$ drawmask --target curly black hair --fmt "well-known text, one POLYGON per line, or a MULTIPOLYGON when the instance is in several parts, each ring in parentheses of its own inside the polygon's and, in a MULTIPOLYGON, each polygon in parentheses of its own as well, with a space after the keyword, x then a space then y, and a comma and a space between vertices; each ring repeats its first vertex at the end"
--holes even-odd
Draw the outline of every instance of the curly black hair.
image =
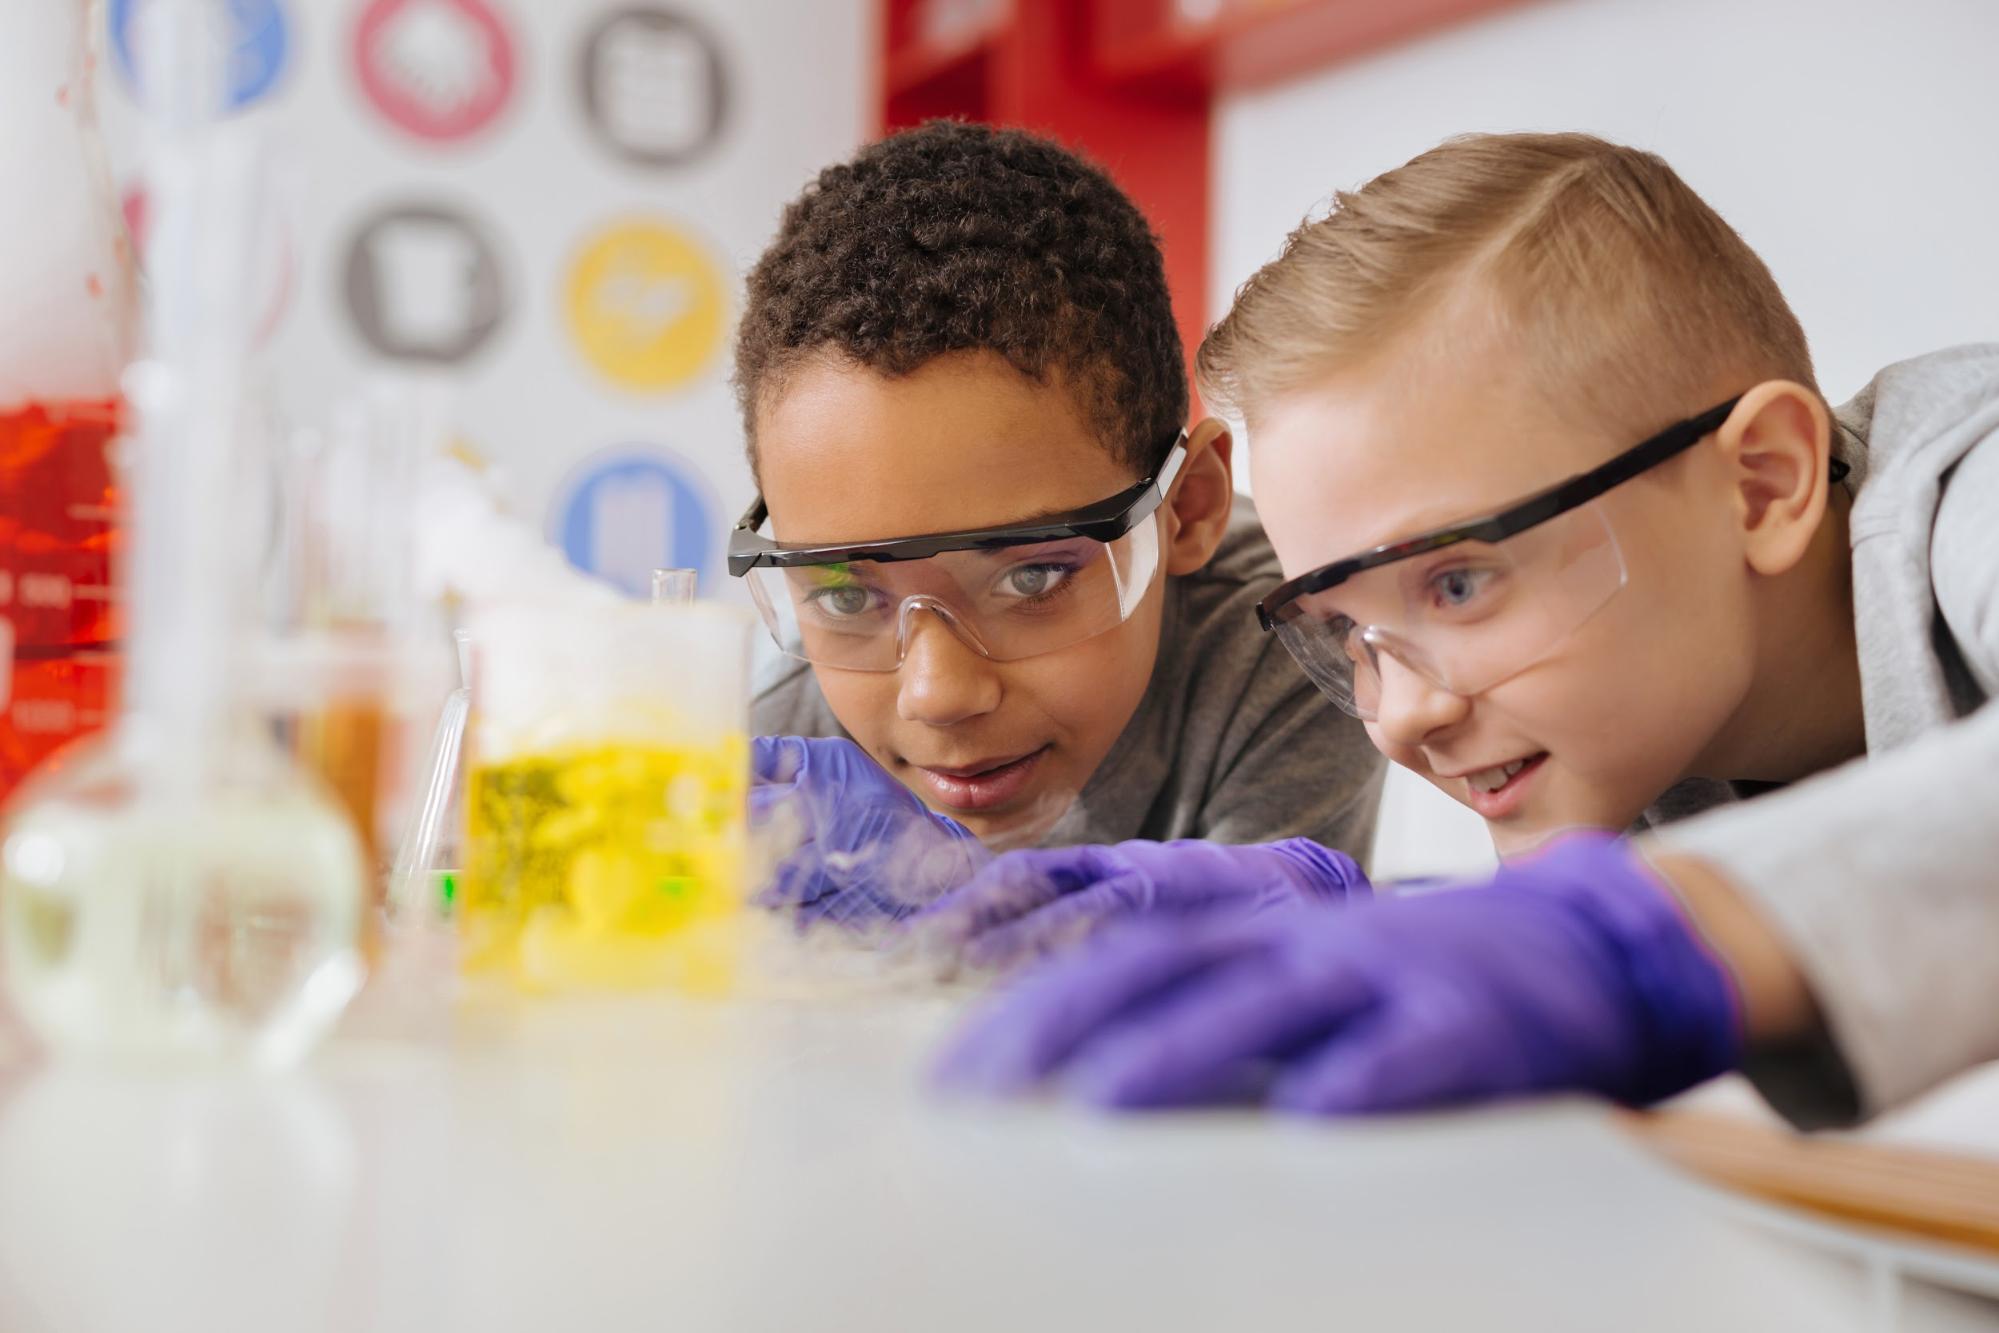
POLYGON ((1101 169, 1053 142, 1023 132, 952 121, 933 121, 865 147, 849 162, 826 168, 786 210, 776 237, 751 272, 737 338, 734 383, 744 417, 752 468, 756 466, 755 410, 781 391, 786 373, 806 358, 830 353, 889 377, 909 374, 939 356, 959 351, 989 350, 1038 383, 1054 373, 1073 394, 1107 449, 1141 476, 1156 468, 1189 411, 1187 378, 1158 243, 1141 212, 1101 169))

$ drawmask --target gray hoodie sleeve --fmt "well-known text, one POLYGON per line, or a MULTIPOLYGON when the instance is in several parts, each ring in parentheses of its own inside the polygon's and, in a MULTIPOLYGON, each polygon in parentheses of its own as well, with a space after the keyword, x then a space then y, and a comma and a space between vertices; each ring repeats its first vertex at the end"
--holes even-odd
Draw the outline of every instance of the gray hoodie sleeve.
POLYGON ((1943 450, 1926 505, 1903 507, 1900 519, 1856 543, 1856 573, 1896 574, 1892 592, 1857 624, 1864 664, 1894 661, 1905 679, 1929 671, 1963 717, 1917 728, 1885 749, 1870 714, 1870 756, 1788 789, 1666 827, 1653 835, 1658 846, 1701 857, 1741 886, 1788 944, 1816 996, 1830 1040, 1813 1053, 1752 1063, 1747 1071, 1776 1109, 1803 1126, 1838 1123, 1884 1110, 1977 1063, 1999 1058, 1999 697, 1999 433, 1991 432, 1989 387, 1979 412, 1957 420, 1977 441, 1943 450))
POLYGON ((1999 1053, 1999 776, 1999 705, 1987 705, 1973 716, 1880 758, 1857 761, 1806 783, 1667 827, 1653 836, 1657 845, 1713 863, 1749 894, 1798 961, 1818 1001, 1838 1059, 1775 1064, 1747 1070, 1776 1109, 1800 1125, 1821 1125, 1876 1113, 1999 1053))

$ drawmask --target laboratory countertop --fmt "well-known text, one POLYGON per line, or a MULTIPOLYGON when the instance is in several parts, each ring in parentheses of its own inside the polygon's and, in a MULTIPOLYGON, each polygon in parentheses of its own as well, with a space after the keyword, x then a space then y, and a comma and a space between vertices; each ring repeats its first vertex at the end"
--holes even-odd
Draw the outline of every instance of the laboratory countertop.
POLYGON ((1863 1327, 1850 1286, 1821 1258, 1740 1221, 1621 1134, 1606 1110, 1570 1103, 1390 1122, 1306 1123, 1235 1112, 1109 1119, 1054 1105, 957 1102, 927 1090, 922 1071, 965 996, 885 979, 870 984, 849 969, 833 984, 803 981, 710 1002, 665 997, 466 1004, 412 1023, 421 1006, 384 983, 306 1070, 282 1076, 113 1072, 35 1063, 0 1049, 0 1328, 15 1333, 157 1330, 520 1330, 1249 1329, 1846 1329, 1863 1327))

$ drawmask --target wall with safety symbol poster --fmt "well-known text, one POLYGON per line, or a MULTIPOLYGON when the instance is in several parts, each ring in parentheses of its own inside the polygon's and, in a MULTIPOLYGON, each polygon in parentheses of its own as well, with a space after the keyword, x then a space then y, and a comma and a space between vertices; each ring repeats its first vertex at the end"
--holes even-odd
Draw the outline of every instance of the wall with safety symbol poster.
MULTIPOLYGON (((265 115, 275 139, 282 219, 267 297, 271 357, 283 408, 303 420, 322 419, 376 367, 447 378, 462 444, 489 463, 509 504, 538 521, 575 563, 641 595, 653 567, 699 567, 705 591, 720 591, 723 537, 751 493, 728 378, 728 346, 744 271, 774 230, 781 207, 820 166, 853 150, 867 125, 873 5, 847 0, 230 0, 233 100, 265 115)), ((101 101, 115 161, 133 123, 132 73, 144 0, 107 0, 101 101)), ((145 199, 135 182, 125 198, 128 216, 143 234, 145 199)))

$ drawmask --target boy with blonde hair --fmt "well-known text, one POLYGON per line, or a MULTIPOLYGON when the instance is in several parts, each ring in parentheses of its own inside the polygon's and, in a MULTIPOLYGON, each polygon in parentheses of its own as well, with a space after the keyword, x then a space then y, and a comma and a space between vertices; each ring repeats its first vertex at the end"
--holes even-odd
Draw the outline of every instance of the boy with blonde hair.
MULTIPOLYGON (((1264 1077, 1274 1105, 1327 1113, 1386 1110, 1573 1087, 1646 1102, 1739 1066, 1798 1123, 1841 1123, 1900 1101, 1999 1050, 1999 825, 1990 788, 1999 765, 1999 487, 1999 347, 1962 347, 1891 367, 1835 414, 1817 390, 1805 337, 1764 264, 1660 158, 1581 134, 1476 136, 1451 141, 1337 200, 1246 285, 1199 355, 1205 390, 1246 418, 1260 508, 1287 577, 1258 613, 1332 700, 1362 720, 1381 751, 1484 816, 1505 862, 1488 884, 1345 906, 1131 929, 1010 994, 951 1051, 946 1075, 976 1087, 1014 1088, 1049 1076, 1105 1105, 1195 1101, 1264 1077)), ((1021 932, 1088 885, 1054 851, 1008 856, 935 910, 940 930, 1021 932)))

